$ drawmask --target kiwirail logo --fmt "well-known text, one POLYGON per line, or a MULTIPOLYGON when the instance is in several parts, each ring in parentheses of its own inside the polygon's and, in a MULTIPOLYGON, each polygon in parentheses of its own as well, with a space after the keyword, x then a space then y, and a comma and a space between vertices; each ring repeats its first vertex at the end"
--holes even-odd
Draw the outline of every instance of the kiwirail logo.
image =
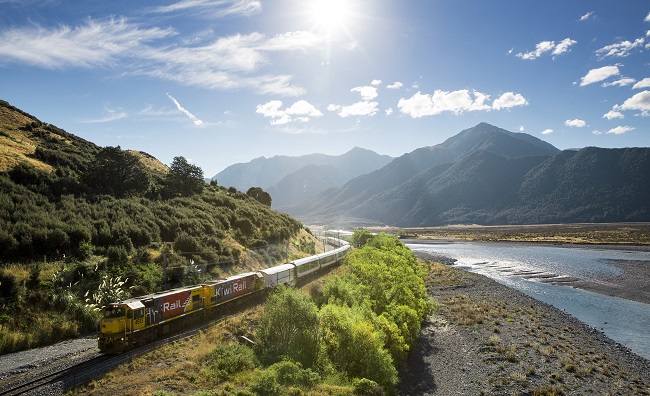
POLYGON ((190 304, 192 296, 190 290, 178 293, 177 293, 163 298, 162 309, 163 318, 168 318, 182 314, 190 308, 190 304))

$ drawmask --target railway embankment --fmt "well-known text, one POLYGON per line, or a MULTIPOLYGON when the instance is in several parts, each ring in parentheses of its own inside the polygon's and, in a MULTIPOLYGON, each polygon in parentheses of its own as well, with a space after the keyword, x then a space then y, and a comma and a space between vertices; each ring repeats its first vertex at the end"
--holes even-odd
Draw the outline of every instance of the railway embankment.
POLYGON ((598 330, 588 326, 562 311, 498 283, 482 275, 468 272, 437 263, 430 263, 427 286, 431 297, 440 302, 440 308, 428 318, 406 366, 400 373, 399 395, 478 395, 482 394, 559 395, 587 394, 592 395, 650 395, 650 362, 610 339, 598 330))

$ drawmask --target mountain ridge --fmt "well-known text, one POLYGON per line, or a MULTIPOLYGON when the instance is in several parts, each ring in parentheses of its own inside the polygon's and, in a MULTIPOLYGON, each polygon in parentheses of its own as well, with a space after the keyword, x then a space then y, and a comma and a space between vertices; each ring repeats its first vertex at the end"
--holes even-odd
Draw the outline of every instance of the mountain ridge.
POLYGON ((484 123, 456 134, 439 145, 420 148, 399 157, 383 168, 351 180, 342 187, 290 208, 286 211, 306 223, 330 223, 335 219, 363 225, 429 226, 459 223, 494 224, 593 221, 650 221, 648 178, 650 148, 611 149, 593 148, 561 151, 548 143, 530 135, 512 132, 484 123))

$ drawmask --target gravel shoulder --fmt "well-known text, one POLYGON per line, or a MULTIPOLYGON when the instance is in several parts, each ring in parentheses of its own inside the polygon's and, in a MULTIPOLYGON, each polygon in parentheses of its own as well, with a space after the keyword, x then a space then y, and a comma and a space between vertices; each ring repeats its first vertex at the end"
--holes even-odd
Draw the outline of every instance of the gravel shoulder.
MULTIPOLYGON (((429 278, 429 294, 442 305, 421 328, 421 336, 400 376, 399 395, 461 395, 496 394, 545 395, 560 394, 619 395, 650 395, 650 362, 564 312, 496 282, 482 275, 468 272, 438 264, 429 278)), ((633 277, 638 273, 625 271, 633 277)))
POLYGON ((86 355, 95 355, 99 353, 97 346, 97 340, 94 334, 89 336, 62 342, 47 347, 39 348, 8 354, 0 356, 0 388, 9 379, 14 380, 22 376, 27 376, 36 369, 40 371, 52 366, 57 366, 64 365, 71 361, 86 355))

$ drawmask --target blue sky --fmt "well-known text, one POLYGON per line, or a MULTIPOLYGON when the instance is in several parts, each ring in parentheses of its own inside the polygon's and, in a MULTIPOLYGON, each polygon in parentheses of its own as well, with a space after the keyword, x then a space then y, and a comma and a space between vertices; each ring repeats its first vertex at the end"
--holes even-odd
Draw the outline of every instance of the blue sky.
POLYGON ((357 146, 396 157, 420 147, 438 144, 462 130, 484 121, 511 131, 532 134, 562 149, 589 146, 609 147, 650 146, 650 3, 645 0, 614 1, 440 0, 210 0, 124 1, 0 0, 0 98, 43 120, 98 144, 145 151, 169 165, 175 156, 183 156, 203 169, 207 178, 233 164, 264 156, 322 153, 340 155, 357 146))

